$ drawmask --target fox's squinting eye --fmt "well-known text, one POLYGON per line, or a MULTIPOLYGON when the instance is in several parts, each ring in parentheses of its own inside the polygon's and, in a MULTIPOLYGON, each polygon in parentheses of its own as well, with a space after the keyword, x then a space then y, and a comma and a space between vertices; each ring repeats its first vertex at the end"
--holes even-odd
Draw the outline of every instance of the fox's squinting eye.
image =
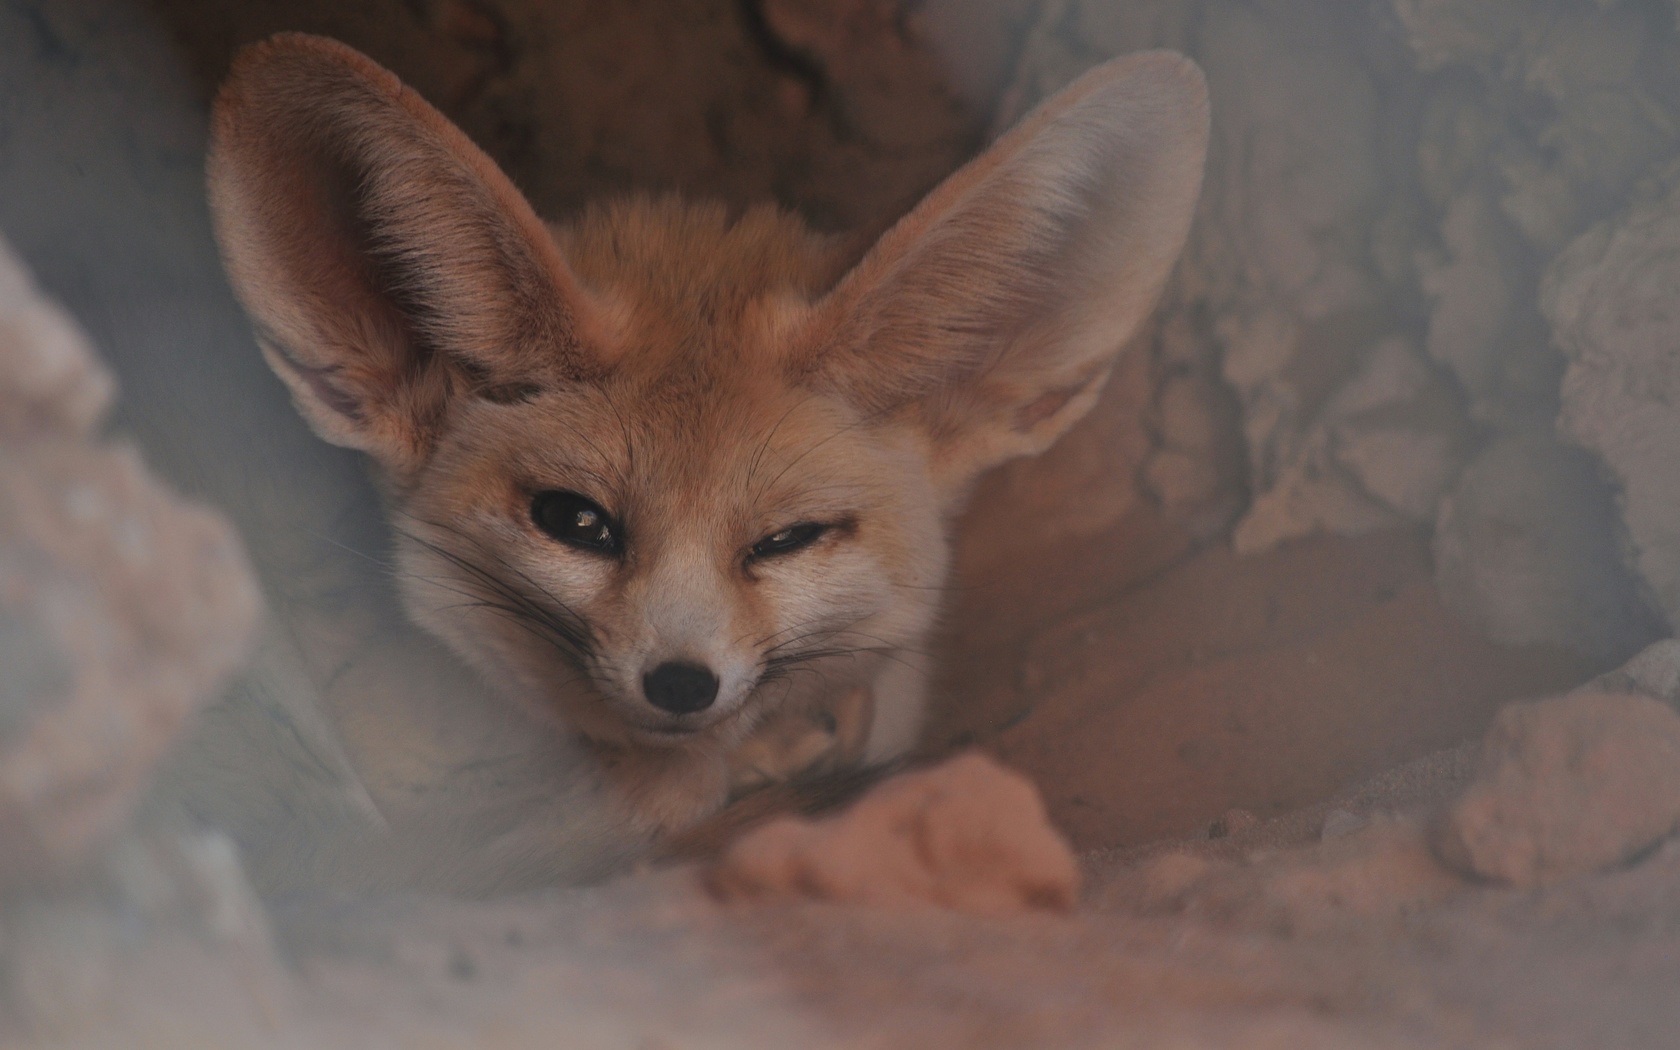
POLYGON ((611 554, 619 553, 621 540, 618 528, 606 511, 589 499, 569 491, 551 490, 537 493, 532 500, 531 517, 536 526, 550 536, 566 544, 587 550, 611 554))
POLYGON ((830 529, 829 525, 808 522, 797 524, 783 529, 762 538, 749 549, 753 558, 763 558, 792 552, 809 545, 830 529))

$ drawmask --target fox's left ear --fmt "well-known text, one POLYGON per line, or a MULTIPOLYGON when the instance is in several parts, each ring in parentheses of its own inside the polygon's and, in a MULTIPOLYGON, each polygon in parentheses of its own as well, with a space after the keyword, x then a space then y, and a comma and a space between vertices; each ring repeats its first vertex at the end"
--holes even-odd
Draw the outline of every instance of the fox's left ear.
POLYGON ((1208 138, 1208 105, 1204 78, 1194 62, 1173 53, 1151 52, 1118 59, 1090 71, 998 140, 989 150, 949 178, 881 238, 863 261, 818 304, 809 344, 794 351, 793 364, 803 382, 839 394, 870 413, 905 414, 926 429, 934 444, 937 481, 953 493, 979 472, 1006 459, 1043 451, 1091 408, 1117 353, 1150 313, 1184 244, 1199 191, 1208 138))

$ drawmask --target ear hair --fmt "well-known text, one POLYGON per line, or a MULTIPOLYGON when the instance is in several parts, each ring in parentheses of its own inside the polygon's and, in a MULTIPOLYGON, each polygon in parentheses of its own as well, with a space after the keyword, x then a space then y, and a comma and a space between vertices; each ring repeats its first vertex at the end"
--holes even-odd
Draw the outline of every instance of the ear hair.
POLYGON ((789 359, 799 381, 840 394, 867 411, 899 415, 916 421, 933 440, 942 486, 954 492, 981 470, 1009 457, 1043 451, 1090 408, 1119 351, 1152 310, 1186 238, 1199 189, 1208 136, 1206 82, 1191 60, 1165 51, 1124 57, 1093 69, 1033 113, 939 187, 893 228, 815 308, 815 321, 789 359))
POLYGON ((543 386, 583 377, 597 367, 584 351, 577 283, 543 225, 508 179, 462 133, 391 74, 360 54, 329 39, 284 33, 241 52, 213 107, 208 170, 209 193, 216 230, 233 285, 255 321, 265 357, 291 388, 305 418, 328 440, 366 451, 400 474, 423 462, 454 396, 473 393, 494 400, 518 399, 543 386))

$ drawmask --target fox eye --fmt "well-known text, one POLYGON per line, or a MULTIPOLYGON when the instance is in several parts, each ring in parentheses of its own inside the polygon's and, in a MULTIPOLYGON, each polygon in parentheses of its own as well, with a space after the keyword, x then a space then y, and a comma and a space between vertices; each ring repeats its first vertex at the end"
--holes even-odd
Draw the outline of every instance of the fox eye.
POLYGON ((829 530, 829 525, 805 522, 793 525, 766 536, 751 547, 751 555, 756 558, 768 557, 788 553, 807 546, 829 530))
POLYGON ((619 553, 620 541, 617 527, 605 510, 592 501, 574 492, 553 490, 536 493, 531 506, 531 518, 536 526, 551 537, 572 546, 592 551, 613 554, 619 553))

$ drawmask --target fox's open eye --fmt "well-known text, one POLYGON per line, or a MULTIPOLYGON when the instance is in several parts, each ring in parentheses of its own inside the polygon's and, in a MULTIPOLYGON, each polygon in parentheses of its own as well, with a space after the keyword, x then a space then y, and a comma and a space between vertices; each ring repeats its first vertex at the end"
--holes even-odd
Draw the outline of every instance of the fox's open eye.
POLYGON ((750 550, 752 557, 761 558, 788 553, 807 546, 830 529, 828 525, 807 522, 793 525, 766 536, 753 545, 750 550))
POLYGON ((569 545, 592 551, 617 555, 620 549, 619 530, 605 510, 587 498, 569 491, 551 490, 537 493, 531 503, 531 517, 536 526, 550 536, 569 545))

